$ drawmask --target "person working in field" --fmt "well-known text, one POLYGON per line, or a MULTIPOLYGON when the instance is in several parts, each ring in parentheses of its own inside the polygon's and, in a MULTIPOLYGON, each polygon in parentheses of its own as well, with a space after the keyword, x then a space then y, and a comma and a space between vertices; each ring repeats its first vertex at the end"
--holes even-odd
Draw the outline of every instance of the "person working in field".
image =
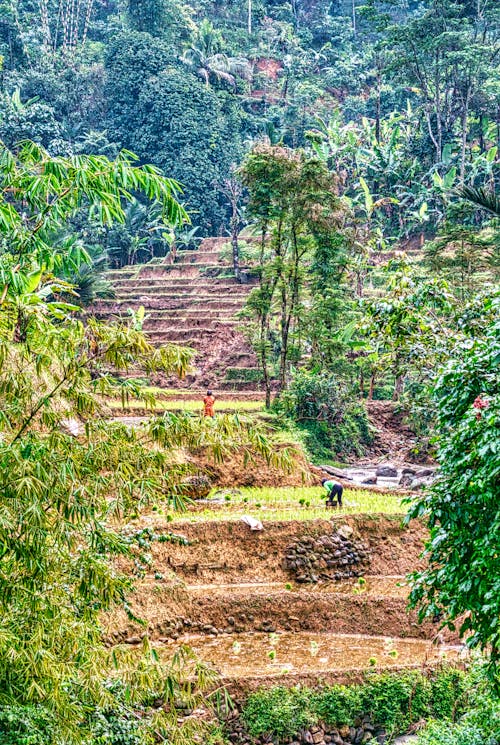
POLYGON ((203 410, 203 416, 207 417, 214 417, 215 413, 214 409, 215 399, 211 390, 208 390, 206 395, 203 400, 204 409, 203 410))
POLYGON ((333 480, 329 479, 323 479, 321 482, 327 493, 326 507, 333 507, 337 504, 340 509, 342 506, 342 502, 343 488, 341 484, 333 480))

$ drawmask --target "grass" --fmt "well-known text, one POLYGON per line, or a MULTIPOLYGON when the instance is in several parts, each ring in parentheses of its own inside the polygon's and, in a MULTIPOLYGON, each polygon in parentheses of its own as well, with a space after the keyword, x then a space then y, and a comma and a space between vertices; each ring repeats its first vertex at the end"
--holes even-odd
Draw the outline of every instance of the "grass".
POLYGON ((320 487, 293 487, 271 488, 241 488, 239 495, 229 495, 230 500, 213 506, 196 504, 186 513, 177 513, 174 517, 174 522, 184 521, 193 522, 239 520, 242 515, 248 514, 262 521, 274 521, 328 519, 335 515, 350 514, 404 514, 407 510, 401 503, 401 497, 390 493, 370 492, 366 490, 348 489, 344 490, 344 504, 342 510, 326 508, 324 490, 320 487))
MULTIPOLYGON (((174 411, 201 412, 203 405, 202 400, 185 400, 172 398, 174 399, 170 399, 156 400, 153 408, 150 412, 174 411)), ((255 412, 264 410, 264 401, 231 399, 227 400, 219 399, 216 402, 216 412, 255 412)), ((121 400, 116 399, 114 400, 108 400, 107 403, 111 409, 127 411, 134 410, 145 410, 148 408, 142 400, 130 399, 127 403, 125 409, 123 409, 121 400)))

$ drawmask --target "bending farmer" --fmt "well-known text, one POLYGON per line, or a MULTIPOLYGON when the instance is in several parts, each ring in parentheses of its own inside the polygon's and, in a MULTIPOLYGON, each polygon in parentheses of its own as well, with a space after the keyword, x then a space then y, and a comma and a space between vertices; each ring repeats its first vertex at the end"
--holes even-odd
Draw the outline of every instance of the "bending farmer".
POLYGON ((339 508, 342 507, 343 486, 339 483, 333 480, 329 479, 323 479, 321 482, 327 493, 326 507, 334 507, 337 502, 339 508))
POLYGON ((207 417, 214 417, 215 415, 214 406, 215 402, 215 398, 213 395, 211 390, 208 390, 206 395, 203 400, 204 409, 203 410, 203 416, 207 417))

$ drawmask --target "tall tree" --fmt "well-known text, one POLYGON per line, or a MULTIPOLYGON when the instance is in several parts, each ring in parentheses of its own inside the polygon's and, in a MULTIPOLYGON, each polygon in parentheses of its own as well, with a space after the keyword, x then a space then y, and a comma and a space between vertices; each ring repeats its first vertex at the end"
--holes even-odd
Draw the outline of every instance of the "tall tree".
POLYGON ((275 305, 277 312, 280 345, 278 381, 280 391, 286 387, 293 331, 298 326, 306 278, 314 254, 326 241, 333 250, 336 243, 330 238, 337 234, 343 222, 344 212, 337 196, 334 179, 322 162, 307 156, 304 152, 266 144, 255 147, 241 169, 243 182, 249 191, 248 215, 255 220, 261 236, 260 285, 251 301, 258 312, 259 322, 259 344, 264 378, 268 378, 266 348, 270 317, 275 305))

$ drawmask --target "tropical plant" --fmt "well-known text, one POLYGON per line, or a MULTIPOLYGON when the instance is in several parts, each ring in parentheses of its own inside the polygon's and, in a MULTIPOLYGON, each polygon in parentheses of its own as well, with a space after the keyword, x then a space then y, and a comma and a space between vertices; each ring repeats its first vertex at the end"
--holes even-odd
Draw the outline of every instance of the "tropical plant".
POLYGON ((494 190, 483 187, 476 188, 468 186, 464 186, 460 191, 460 195, 476 206, 491 213, 496 217, 500 217, 500 195, 494 190))
POLYGON ((498 503, 498 481, 500 473, 500 438, 498 425, 500 410, 500 394, 498 368, 500 357, 500 299, 495 295, 490 300, 492 316, 484 336, 458 343, 442 369, 433 391, 438 410, 438 458, 440 465, 440 476, 436 483, 410 510, 411 516, 424 518, 431 533, 425 547, 426 569, 413 575, 412 605, 420 608, 420 617, 431 616, 441 618, 442 624, 454 629, 457 624, 461 635, 469 646, 483 648, 489 656, 492 673, 497 675, 500 657, 499 556, 496 550, 500 537, 500 517, 498 503))
POLYGON ((246 58, 228 56, 222 51, 224 44, 221 32, 217 30, 209 20, 204 19, 194 33, 191 40, 183 55, 182 59, 188 66, 192 67, 208 86, 212 79, 225 81, 234 87, 238 78, 249 80, 252 74, 252 66, 246 58))
POLYGON ((143 432, 109 421, 103 397, 140 397, 146 406, 154 403, 140 381, 120 376, 134 368, 183 375, 192 357, 192 351, 172 345, 155 349, 142 333, 143 312, 131 313, 128 322, 108 326, 90 318, 83 324, 77 308, 63 299, 74 287, 59 275, 78 270, 88 258, 83 247, 52 243, 74 212, 82 210, 107 224, 125 219, 124 204, 131 199, 132 189, 160 202, 167 218, 179 224, 185 213, 175 199, 176 185, 150 166, 136 167, 130 154, 122 154, 114 161, 95 156, 52 158, 34 143, 24 143, 15 153, 3 147, 0 154, 0 223, 3 229, 0 259, 0 542, 0 706, 45 706, 52 722, 54 743, 83 742, 88 733, 87 713, 99 705, 113 711, 119 703, 106 682, 117 664, 138 689, 163 692, 172 703, 176 694, 153 654, 146 663, 132 664, 103 645, 99 614, 125 601, 131 581, 112 564, 112 557, 132 554, 131 542, 120 530, 119 521, 153 499, 165 498, 182 505, 176 488, 190 469, 171 456, 174 448, 203 449, 217 459, 236 449, 273 459, 273 451, 264 433, 238 417, 223 417, 213 422, 197 417, 168 415, 151 422, 143 432))

